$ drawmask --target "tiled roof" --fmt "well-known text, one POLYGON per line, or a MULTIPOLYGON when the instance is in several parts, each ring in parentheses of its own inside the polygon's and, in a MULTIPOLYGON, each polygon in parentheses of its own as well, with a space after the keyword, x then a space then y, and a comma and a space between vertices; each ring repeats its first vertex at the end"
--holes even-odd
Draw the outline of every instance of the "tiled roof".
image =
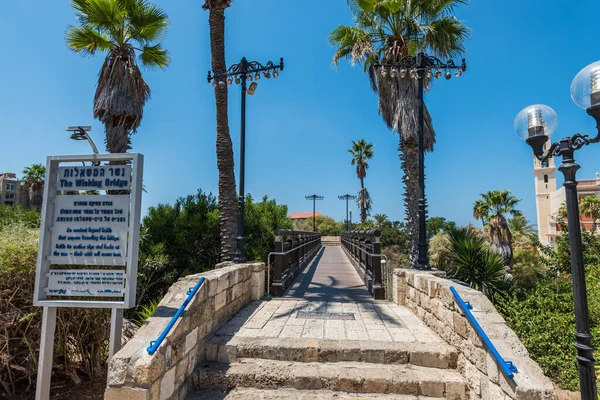
MULTIPOLYGON (((313 212, 296 212, 289 215, 290 220, 291 219, 305 219, 312 218, 313 214, 313 212)), ((324 216, 324 215, 318 212, 315 212, 315 216, 324 216)))

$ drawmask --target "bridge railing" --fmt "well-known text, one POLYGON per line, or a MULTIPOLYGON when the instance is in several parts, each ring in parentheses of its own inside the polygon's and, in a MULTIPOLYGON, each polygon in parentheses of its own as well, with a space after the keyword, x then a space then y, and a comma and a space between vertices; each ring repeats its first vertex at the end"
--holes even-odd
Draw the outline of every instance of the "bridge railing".
POLYGON ((385 299, 385 294, 382 278, 383 274, 382 267, 382 259, 387 257, 381 253, 381 245, 380 240, 381 232, 377 230, 356 230, 348 232, 341 232, 341 243, 356 266, 358 266, 358 271, 369 290, 376 299, 385 299))
POLYGON ((273 281, 269 282, 270 286, 269 294, 276 296, 281 296, 289 286, 293 283, 294 279, 314 257, 321 247, 321 234, 317 232, 292 230, 286 229, 275 229, 275 233, 274 251, 269 254, 269 263, 268 274, 271 273, 270 261, 272 255, 274 260, 273 269, 273 281))

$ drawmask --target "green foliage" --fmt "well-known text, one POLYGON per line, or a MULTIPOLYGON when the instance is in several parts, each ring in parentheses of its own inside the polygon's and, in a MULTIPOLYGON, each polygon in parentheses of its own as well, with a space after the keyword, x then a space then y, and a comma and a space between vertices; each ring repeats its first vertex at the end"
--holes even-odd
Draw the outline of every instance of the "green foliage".
POLYGON ((452 247, 452 253, 450 259, 453 268, 448 272, 448 277, 460 280, 469 284, 473 288, 482 292, 493 301, 498 293, 503 293, 508 289, 509 285, 504 268, 504 261, 502 257, 489 249, 485 244, 484 238, 478 235, 473 231, 468 228, 461 228, 450 230, 449 236, 452 247))
MULTIPOLYGON (((146 238, 143 244, 141 252, 145 255, 152 252, 155 245, 161 244, 176 277, 205 271, 213 268, 218 261, 220 246, 218 212, 216 198, 211 194, 204 194, 200 189, 196 194, 179 198, 173 206, 163 204, 149 208, 147 216, 143 220, 143 225, 146 238)), ((164 286, 169 287, 166 281, 164 286)))
POLYGON ((14 207, 6 205, 0 205, 0 228, 15 224, 20 224, 30 228, 34 228, 39 229, 41 220, 39 211, 34 210, 30 210, 19 207, 14 207))
POLYGON ((409 241, 409 236, 407 231, 406 226, 403 222, 393 221, 395 222, 386 221, 380 229, 381 233, 381 245, 383 249, 389 246, 397 246, 398 251, 406 253, 408 251, 409 241))
POLYGON ((449 221, 445 219, 447 218, 441 217, 431 217, 427 219, 427 234, 430 239, 436 235, 441 232, 447 232, 452 229, 456 229, 456 223, 453 221, 449 221))
POLYGON ((98 51, 107 52, 130 45, 138 51, 139 58, 143 64, 149 67, 166 67, 170 61, 167 51, 161 47, 160 42, 164 36, 169 23, 167 15, 158 7, 143 0, 71 0, 71 5, 76 11, 79 24, 68 28, 66 36, 67 45, 71 50, 87 55, 93 55, 98 51))
POLYGON ((134 322, 139 328, 143 325, 145 321, 155 313, 159 302, 158 300, 151 300, 148 304, 142 305, 139 309, 137 313, 137 317, 134 322))
POLYGON ((245 205, 245 249, 247 260, 266 262, 268 254, 272 249, 275 238, 274 231, 276 228, 287 229, 292 229, 292 221, 287 217, 288 209, 286 205, 278 205, 275 199, 269 200, 265 194, 261 202, 255 203, 250 195, 247 195, 245 205))
MULTIPOLYGON (((339 236, 341 232, 345 231, 345 224, 342 222, 337 222, 330 217, 322 216, 317 216, 315 219, 316 231, 320 233, 323 236, 339 236)), ((294 221, 294 225, 293 229, 311 231, 313 230, 313 222, 311 217, 303 221, 294 221)), ((355 229, 363 229, 354 224, 353 224, 355 229)))
POLYGON ((512 281, 515 286, 519 287, 532 288, 542 276, 544 269, 540 261, 540 255, 536 248, 520 248, 515 250, 514 255, 512 273, 513 279, 512 281))
POLYGON ((429 241, 429 257, 431 266, 440 270, 447 271, 451 269, 452 265, 451 261, 452 259, 452 244, 448 233, 443 232, 439 232, 429 241))

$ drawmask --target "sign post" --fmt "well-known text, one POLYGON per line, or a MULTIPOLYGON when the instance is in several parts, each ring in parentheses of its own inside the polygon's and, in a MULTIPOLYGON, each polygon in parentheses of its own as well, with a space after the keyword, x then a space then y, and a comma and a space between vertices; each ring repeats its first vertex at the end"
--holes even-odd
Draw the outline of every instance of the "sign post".
POLYGON ((47 178, 45 183, 33 305, 43 307, 43 312, 36 394, 36 400, 45 400, 49 398, 57 307, 84 308, 111 308, 109 359, 120 349, 123 320, 123 310, 135 306, 142 187, 143 155, 134 153, 119 154, 99 154, 79 156, 50 156, 47 160, 47 178), (103 162, 119 162, 115 164, 99 165, 103 162))

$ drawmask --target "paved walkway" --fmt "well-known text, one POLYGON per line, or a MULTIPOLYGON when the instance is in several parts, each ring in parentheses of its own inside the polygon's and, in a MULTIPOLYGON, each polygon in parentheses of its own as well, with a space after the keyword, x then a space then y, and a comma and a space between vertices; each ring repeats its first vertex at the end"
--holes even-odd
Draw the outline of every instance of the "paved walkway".
POLYGON ((283 297, 328 302, 341 302, 345 301, 360 302, 372 302, 372 297, 344 252, 340 246, 328 246, 322 248, 312 265, 299 276, 283 297))
POLYGON ((335 340, 348 340, 390 342, 442 343, 442 339, 408 309, 386 301, 362 303, 352 302, 331 302, 288 299, 281 298, 252 303, 217 331, 216 336, 224 336, 242 338, 316 339, 335 340))

